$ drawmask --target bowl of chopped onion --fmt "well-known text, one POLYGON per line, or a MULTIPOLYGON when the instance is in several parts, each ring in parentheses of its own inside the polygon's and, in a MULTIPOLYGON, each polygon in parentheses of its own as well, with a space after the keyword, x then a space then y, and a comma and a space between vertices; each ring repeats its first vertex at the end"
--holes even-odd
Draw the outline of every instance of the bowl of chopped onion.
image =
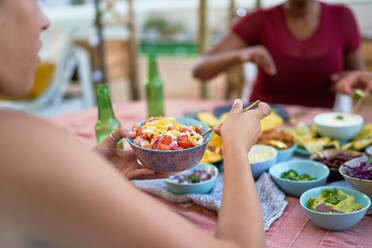
POLYGON ((159 173, 175 173, 184 171, 193 167, 199 163, 202 158, 212 136, 212 132, 204 136, 200 135, 210 129, 207 125, 197 120, 183 117, 158 117, 152 118, 137 124, 131 129, 136 132, 136 138, 126 138, 129 144, 143 166, 150 168, 159 173))
POLYGON ((205 163, 200 163, 193 168, 164 180, 166 184, 169 191, 176 194, 206 194, 210 192, 213 188, 216 182, 219 173, 217 167, 211 164, 205 163))

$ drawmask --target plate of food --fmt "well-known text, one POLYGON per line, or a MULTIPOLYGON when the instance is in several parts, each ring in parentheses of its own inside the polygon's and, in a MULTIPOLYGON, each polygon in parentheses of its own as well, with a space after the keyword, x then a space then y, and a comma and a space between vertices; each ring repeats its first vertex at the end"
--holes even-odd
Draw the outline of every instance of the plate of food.
POLYGON ((317 129, 315 124, 307 125, 302 122, 300 122, 295 128, 285 129, 284 128, 284 132, 292 136, 298 146, 296 149, 296 153, 307 157, 320 152, 327 148, 331 148, 340 149, 340 141, 332 139, 329 137, 320 137, 318 134, 317 129))
POLYGON ((372 123, 368 124, 366 124, 352 140, 346 143, 341 146, 341 149, 346 150, 354 150, 362 152, 366 150, 368 147, 368 146, 372 145, 372 123))

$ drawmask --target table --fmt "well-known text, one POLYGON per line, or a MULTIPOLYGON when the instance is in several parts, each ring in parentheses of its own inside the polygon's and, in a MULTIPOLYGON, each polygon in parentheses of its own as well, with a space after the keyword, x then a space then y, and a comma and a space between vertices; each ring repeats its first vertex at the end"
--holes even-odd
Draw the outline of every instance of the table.
MULTIPOLYGON (((367 216, 357 225, 348 230, 340 232, 333 232, 321 229, 316 226, 308 219, 297 198, 289 197, 285 197, 288 202, 288 206, 281 218, 275 222, 266 234, 266 245, 273 248, 288 247, 314 248, 323 247, 348 247, 363 248, 372 247, 372 216, 367 216)), ((93 109, 82 112, 63 116, 57 118, 49 119, 53 124, 65 129, 83 142, 91 146, 95 144, 94 126, 97 119, 97 109, 93 109)), ((212 235, 215 231, 217 214, 199 206, 186 207, 178 206, 160 199, 155 198, 167 206, 180 212, 190 219, 189 220, 207 232, 212 235)), ((177 116, 181 116, 188 111, 196 111, 201 110, 212 111, 214 107, 227 103, 225 101, 179 100, 170 100, 165 102, 165 110, 167 115, 177 116)), ((124 127, 131 127, 133 124, 146 119, 146 107, 145 102, 130 102, 114 106, 115 115, 124 127)), ((301 116, 301 120, 305 122, 310 122, 315 115, 322 112, 330 111, 326 109, 314 108, 309 110, 306 114, 301 116)), ((290 114, 300 111, 302 108, 298 106, 288 106, 286 107, 290 114)), ((372 113, 361 113, 367 122, 372 122, 372 113)))

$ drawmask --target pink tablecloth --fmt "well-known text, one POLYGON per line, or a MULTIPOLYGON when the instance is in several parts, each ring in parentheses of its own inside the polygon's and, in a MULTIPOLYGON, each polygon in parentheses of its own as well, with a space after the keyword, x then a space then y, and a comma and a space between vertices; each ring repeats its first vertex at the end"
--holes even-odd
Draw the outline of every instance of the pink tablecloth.
MULTIPOLYGON (((274 224, 266 234, 266 241, 267 247, 279 248, 284 247, 314 248, 327 247, 348 247, 363 248, 372 247, 372 216, 366 217, 357 225, 347 231, 337 232, 332 232, 321 229, 312 224, 299 204, 297 198, 287 197, 288 206, 282 217, 277 221, 274 224)), ((97 119, 97 109, 92 109, 87 111, 51 119, 49 120, 56 125, 68 131, 82 141, 91 146, 95 144, 94 126, 97 119)), ((157 199, 166 205, 182 213, 186 216, 194 223, 204 230, 212 235, 216 228, 216 213, 197 206, 186 208, 157 199)), ((223 101, 195 101, 171 100, 166 103, 166 111, 167 115, 178 116, 182 116, 185 112, 203 110, 211 111, 214 107, 227 103, 223 101)), ((118 105, 114 107, 115 114, 124 127, 130 127, 135 123, 144 120, 146 116, 145 102, 133 102, 118 105)), ((311 122, 314 115, 327 110, 324 109, 311 109, 299 118, 306 123, 311 122)), ((286 109, 291 113, 295 113, 302 110, 296 106, 291 106, 286 109)), ((372 122, 372 113, 362 114, 367 122, 372 122)))

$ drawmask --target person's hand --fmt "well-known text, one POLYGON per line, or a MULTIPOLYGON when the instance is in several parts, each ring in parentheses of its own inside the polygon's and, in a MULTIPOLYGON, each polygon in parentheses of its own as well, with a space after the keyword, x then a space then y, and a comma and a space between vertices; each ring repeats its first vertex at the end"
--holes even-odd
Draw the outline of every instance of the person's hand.
POLYGON ((264 70, 267 74, 271 75, 271 76, 276 74, 277 70, 273 59, 268 50, 263 46, 255 46, 247 48, 246 48, 242 50, 239 54, 241 62, 252 62, 256 64, 264 70))
POLYGON ((155 172, 149 168, 146 168, 139 165, 137 161, 137 157, 133 151, 121 150, 116 148, 117 141, 122 139, 128 137, 134 138, 136 136, 135 132, 122 128, 120 128, 112 133, 112 137, 109 136, 101 142, 94 147, 95 152, 96 151, 114 165, 115 168, 119 170, 120 174, 124 176, 130 180, 135 179, 145 179, 168 178, 171 174, 160 174, 155 172))
POLYGON ((352 96, 355 90, 357 89, 361 89, 365 92, 368 93, 372 91, 372 74, 368 74, 367 72, 359 71, 355 71, 353 72, 343 72, 334 74, 331 76, 331 80, 335 82, 336 82, 335 89, 337 92, 350 95, 352 96))
POLYGON ((249 151, 251 147, 255 144, 259 136, 261 128, 260 120, 264 118, 270 114, 271 110, 270 106, 265 103, 260 103, 258 108, 246 112, 242 112, 243 108, 243 104, 241 100, 237 99, 234 102, 232 109, 225 121, 221 125, 214 129, 215 132, 221 136, 224 144, 238 143, 239 144, 246 148, 247 152, 249 151))

